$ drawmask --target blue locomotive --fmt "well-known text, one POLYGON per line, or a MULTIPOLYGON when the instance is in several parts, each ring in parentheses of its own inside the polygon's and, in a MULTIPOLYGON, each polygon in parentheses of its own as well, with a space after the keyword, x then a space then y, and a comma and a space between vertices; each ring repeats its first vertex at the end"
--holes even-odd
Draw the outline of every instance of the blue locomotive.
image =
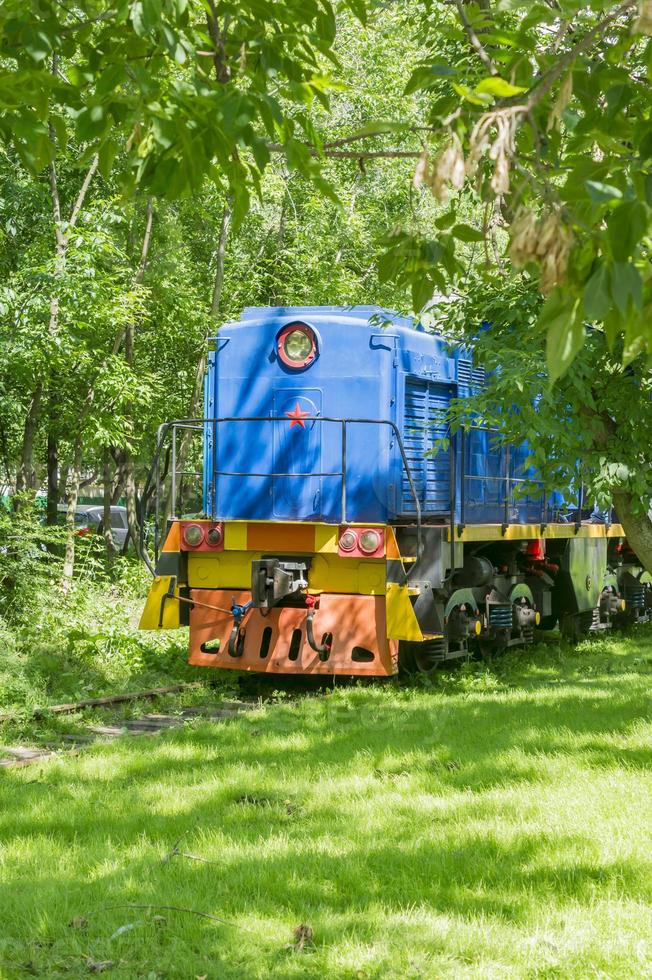
POLYGON ((536 627, 557 624, 571 637, 608 625, 616 615, 646 616, 649 587, 617 524, 583 522, 581 498, 572 513, 559 516, 559 495, 532 494, 533 474, 527 471, 528 446, 506 446, 479 425, 452 434, 447 420, 451 400, 472 396, 485 381, 468 348, 450 345, 418 323, 372 306, 245 309, 241 321, 221 327, 209 356, 203 419, 169 421, 160 428, 156 457, 144 496, 155 501, 157 528, 165 517, 164 541, 141 622, 142 629, 170 628, 190 624, 190 663, 251 671, 386 676, 396 672, 400 664, 427 671, 444 660, 467 655, 472 645, 488 651, 532 642, 536 627), (200 516, 189 514, 179 496, 187 482, 188 435, 202 442, 202 500, 200 516))

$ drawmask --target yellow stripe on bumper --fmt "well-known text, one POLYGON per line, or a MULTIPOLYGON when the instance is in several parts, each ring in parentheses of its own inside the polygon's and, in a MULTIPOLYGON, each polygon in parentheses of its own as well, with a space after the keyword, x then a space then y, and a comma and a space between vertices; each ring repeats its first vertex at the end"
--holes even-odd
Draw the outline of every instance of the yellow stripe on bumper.
MULTIPOLYGON (((455 540, 473 542, 500 540, 529 540, 538 538, 561 539, 584 538, 611 538, 624 536, 624 531, 621 525, 615 524, 608 527, 597 524, 584 524, 577 531, 574 524, 547 524, 543 530, 540 524, 523 525, 511 524, 506 527, 504 534, 501 525, 467 525, 462 532, 455 531, 455 540)), ((450 529, 447 529, 447 540, 450 540, 450 529)))
MULTIPOLYGON (((142 630, 175 629, 180 628, 180 603, 172 598, 166 600, 163 607, 163 614, 161 620, 161 604, 165 595, 170 590, 171 584, 175 581, 175 576, 156 576, 153 581, 141 617, 138 628, 142 630)), ((174 595, 178 595, 178 589, 174 588, 174 595)))

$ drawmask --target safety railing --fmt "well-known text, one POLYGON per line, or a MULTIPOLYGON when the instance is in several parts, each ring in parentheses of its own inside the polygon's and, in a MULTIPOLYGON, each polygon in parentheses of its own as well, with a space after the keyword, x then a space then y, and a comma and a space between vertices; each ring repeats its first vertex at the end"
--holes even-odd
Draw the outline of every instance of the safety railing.
MULTIPOLYGON (((495 476, 486 474, 478 475, 466 473, 466 444, 467 430, 464 426, 459 432, 460 446, 460 488, 461 486, 458 530, 461 534, 466 526, 466 512, 467 498, 466 487, 469 482, 480 482, 484 484, 500 484, 503 489, 502 496, 503 519, 501 526, 504 534, 509 526, 510 508, 514 501, 513 490, 515 486, 520 485, 536 486, 541 487, 541 524, 545 526, 546 510, 546 495, 543 481, 520 477, 516 477, 511 474, 511 446, 506 444, 502 455, 504 460, 503 473, 495 476)), ((499 431, 493 429, 477 427, 479 431, 490 433, 499 431)))
MULTIPOLYGON (((512 448, 509 444, 505 444, 503 473, 496 476, 466 474, 466 449, 467 427, 462 427, 459 431, 460 482, 459 521, 457 525, 458 533, 462 532, 466 526, 466 514, 467 498, 466 487, 468 482, 477 481, 485 484, 489 483, 502 485, 503 491, 501 495, 503 511, 502 532, 506 532, 510 524, 510 508, 516 499, 513 494, 514 486, 541 487, 541 502, 540 523, 542 530, 550 523, 560 519, 560 513, 548 514, 548 497, 544 481, 525 477, 516 477, 511 474, 511 458, 512 448)), ((580 529, 582 522, 582 513, 584 505, 584 488, 580 481, 576 505, 568 508, 568 517, 562 522, 574 524, 576 531, 580 529)), ((457 487, 455 475, 451 479, 451 514, 457 513, 455 495, 457 487)), ((455 473, 456 445, 455 436, 451 441, 451 473, 455 473)), ((491 433, 500 431, 492 428, 476 427, 480 431, 491 433)), ((610 525, 613 511, 609 509, 605 524, 610 525)))
MULTIPOLYGON (((340 479, 341 490, 339 524, 347 523, 347 431, 353 425, 383 426, 389 429, 396 442, 414 503, 417 538, 417 554, 421 555, 421 537, 422 509, 399 429, 393 421, 385 419, 349 418, 302 415, 301 423, 332 423, 340 426, 340 469, 326 472, 242 471, 220 469, 216 464, 218 456, 218 427, 232 423, 288 423, 288 416, 228 416, 217 418, 176 420, 164 423, 158 428, 155 455, 143 489, 140 505, 141 554, 152 574, 155 568, 147 552, 147 518, 149 502, 153 494, 155 510, 153 536, 154 558, 158 561, 159 527, 161 515, 161 459, 166 440, 170 434, 170 462, 164 468, 165 475, 170 474, 170 492, 166 515, 172 519, 177 516, 178 476, 201 475, 196 471, 177 470, 178 448, 177 430, 204 434, 204 461, 206 458, 206 437, 210 437, 213 450, 212 480, 227 477, 260 478, 303 478, 314 477, 340 479)), ((207 516, 216 519, 221 515, 213 513, 213 495, 211 491, 207 516)))

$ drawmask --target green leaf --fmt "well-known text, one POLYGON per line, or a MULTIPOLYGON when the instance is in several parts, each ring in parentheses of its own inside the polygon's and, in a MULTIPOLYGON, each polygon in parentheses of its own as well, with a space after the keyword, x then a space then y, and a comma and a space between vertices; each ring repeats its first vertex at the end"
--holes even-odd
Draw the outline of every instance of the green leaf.
POLYGON ((486 93, 476 93, 468 85, 453 83, 452 86, 455 92, 472 105, 481 106, 488 106, 491 102, 491 96, 486 93))
POLYGON ((425 276, 413 280, 411 284, 412 299, 414 311, 418 314, 427 304, 435 291, 433 283, 430 278, 425 276))
POLYGON ((638 243, 648 229, 648 212, 646 206, 637 200, 623 203, 612 212, 608 220, 608 236, 613 256, 617 262, 625 262, 634 252, 638 243))
POLYGON ((404 94, 410 94, 415 91, 424 89, 426 90, 431 88, 442 78, 451 77, 457 75, 457 71, 455 69, 443 64, 433 64, 426 66, 422 65, 416 68, 412 73, 404 89, 404 94))
POLYGON ((566 315, 569 308, 569 298, 563 293, 561 289, 557 288, 551 293, 542 306, 537 319, 537 326, 542 330, 548 328, 553 321, 562 315, 566 315))
POLYGON ((596 203, 604 203, 622 199, 622 193, 618 188, 608 184, 590 180, 586 180, 585 186, 590 197, 596 203))
POLYGON ((55 131, 58 147, 60 152, 65 152, 67 145, 67 130, 64 120, 59 116, 55 115, 51 115, 50 119, 55 131))
POLYGON ((126 76, 125 67, 123 64, 117 64, 107 67, 100 75, 96 87, 96 91, 99 96, 106 95, 125 80, 126 76))
POLYGON ((513 85, 498 76, 491 76, 480 82, 475 88, 475 92, 479 94, 487 94, 499 98, 508 98, 525 92, 528 88, 513 85))
POLYGON ((613 119, 618 112, 626 105, 631 94, 631 87, 627 84, 618 84, 610 88, 606 93, 607 111, 607 118, 613 119))
POLYGON ((457 215, 455 209, 444 213, 435 220, 434 224, 438 229, 445 230, 451 227, 455 223, 457 215))
POLYGON ((456 238, 464 242, 478 242, 483 241, 484 237, 482 231, 464 223, 459 223, 454 226, 452 230, 452 235, 456 238))
POLYGON ((642 307, 642 282, 640 274, 633 264, 616 262, 612 265, 610 281, 612 297, 621 315, 627 314, 631 302, 639 311, 642 307))
POLYGON ((118 152, 119 146, 117 141, 109 137, 101 146, 98 153, 98 165, 100 173, 106 180, 109 177, 114 160, 118 152))
POLYGON ((644 163, 652 157, 652 128, 646 131, 639 142, 639 154, 641 162, 644 163))
POLYGON ((627 323, 625 333, 622 358, 622 362, 625 367, 646 350, 647 346, 646 338, 643 334, 642 325, 637 318, 627 323))
POLYGON ((585 339, 585 329, 581 319, 577 316, 579 300, 570 300, 562 312, 548 325, 546 352, 549 377, 553 383, 564 375, 581 349, 585 339))
POLYGON ((359 20, 365 26, 367 22, 367 6, 365 0, 345 0, 345 4, 359 20))
POLYGON ((609 310, 611 303, 609 288, 610 275, 609 268, 603 264, 599 264, 586 284, 583 297, 584 312, 588 319, 598 321, 603 320, 609 310))

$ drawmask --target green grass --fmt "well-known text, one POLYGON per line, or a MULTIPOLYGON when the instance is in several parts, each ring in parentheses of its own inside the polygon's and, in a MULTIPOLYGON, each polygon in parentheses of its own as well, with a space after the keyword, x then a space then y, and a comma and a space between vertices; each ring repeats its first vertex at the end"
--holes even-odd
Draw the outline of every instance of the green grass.
MULTIPOLYGON (((143 567, 130 558, 117 562, 113 578, 102 573, 96 560, 76 581, 70 593, 64 597, 58 577, 42 578, 29 587, 23 583, 15 596, 4 594, 0 583, 0 712, 15 711, 26 715, 33 707, 173 684, 200 679, 207 673, 186 663, 188 629, 161 632, 139 631, 137 627, 151 579, 143 567)), ((93 558, 93 549, 88 545, 81 558, 93 558)), ((37 567, 42 576, 48 570, 37 567)))
POLYGON ((80 756, 0 775, 0 977, 89 976, 89 960, 114 963, 105 975, 114 978, 335 977, 639 977, 652 975, 651 719, 652 631, 629 638, 587 643, 574 651, 553 643, 488 667, 477 665, 444 675, 431 687, 353 686, 269 705, 226 724, 195 723, 153 739, 125 739, 88 748, 80 756), (220 916, 228 925, 176 911, 107 908, 126 903, 179 906, 220 916), (298 951, 293 944, 293 929, 303 922, 314 931, 313 943, 298 951), (213 864, 178 855, 162 861, 183 834, 179 848, 213 864))

